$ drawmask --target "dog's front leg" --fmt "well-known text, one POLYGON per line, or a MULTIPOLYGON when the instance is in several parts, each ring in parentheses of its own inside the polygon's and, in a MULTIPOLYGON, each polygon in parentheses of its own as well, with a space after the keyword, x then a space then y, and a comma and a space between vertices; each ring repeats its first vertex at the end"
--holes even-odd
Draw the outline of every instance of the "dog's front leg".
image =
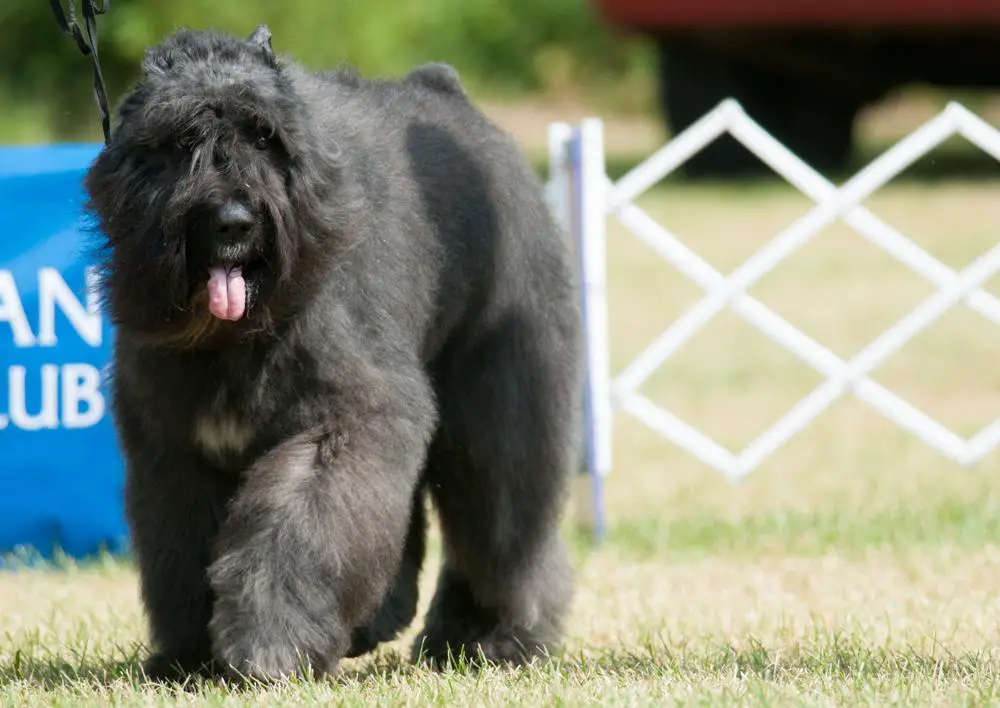
POLYGON ((216 559, 209 569, 209 579, 216 596, 210 630, 215 658, 240 674, 262 679, 332 671, 349 649, 352 629, 368 620, 386 594, 400 561, 415 487, 435 420, 431 395, 421 376, 398 377, 400 387, 377 401, 369 389, 347 406, 337 404, 340 414, 276 447, 252 466, 234 500, 216 546, 216 559))

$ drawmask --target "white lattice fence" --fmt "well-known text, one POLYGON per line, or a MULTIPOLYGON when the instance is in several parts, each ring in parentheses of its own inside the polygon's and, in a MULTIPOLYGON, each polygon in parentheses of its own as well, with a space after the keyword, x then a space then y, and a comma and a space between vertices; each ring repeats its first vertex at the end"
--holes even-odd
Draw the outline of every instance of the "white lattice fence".
POLYGON ((877 367, 956 304, 964 302, 995 324, 1000 324, 1000 301, 979 287, 1000 269, 1000 243, 958 273, 863 207, 860 203, 936 146, 958 133, 1000 161, 1000 132, 955 102, 879 157, 839 188, 816 172, 764 130, 734 101, 728 99, 615 183, 605 173, 602 122, 591 118, 576 126, 561 123, 550 126, 550 177, 548 188, 552 207, 578 248, 583 277, 582 298, 587 328, 588 372, 586 398, 586 476, 590 483, 591 519, 599 536, 603 533, 604 519, 601 481, 611 470, 612 408, 625 412, 735 481, 747 475, 842 396, 851 393, 952 460, 968 466, 1000 445, 1000 418, 966 440, 869 377, 877 367), (820 373, 826 380, 742 450, 734 453, 642 394, 640 388, 662 364, 727 306, 751 325, 820 373), (937 287, 936 291, 851 358, 844 360, 746 293, 753 284, 838 218, 882 250, 937 287), (783 230, 728 276, 722 274, 634 203, 642 193, 727 131, 817 205, 783 230), (606 220, 609 214, 705 291, 704 297, 669 326, 621 372, 613 376, 609 369, 606 282, 606 220))

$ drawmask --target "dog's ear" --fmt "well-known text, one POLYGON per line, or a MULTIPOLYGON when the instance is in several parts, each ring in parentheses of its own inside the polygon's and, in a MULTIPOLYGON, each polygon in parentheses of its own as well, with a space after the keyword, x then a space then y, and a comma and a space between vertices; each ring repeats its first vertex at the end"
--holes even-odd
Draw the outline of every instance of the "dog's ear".
POLYGON ((273 57, 274 54, 271 42, 272 35, 267 25, 262 23, 256 27, 253 33, 247 38, 246 42, 251 45, 258 47, 264 50, 266 54, 273 57))

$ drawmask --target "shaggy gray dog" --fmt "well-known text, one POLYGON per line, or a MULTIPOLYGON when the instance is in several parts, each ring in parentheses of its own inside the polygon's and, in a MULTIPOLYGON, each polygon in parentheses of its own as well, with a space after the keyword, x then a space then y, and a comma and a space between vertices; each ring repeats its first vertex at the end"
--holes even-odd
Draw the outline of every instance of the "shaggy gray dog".
POLYGON ((577 441, 581 362, 580 320, 570 250, 551 221, 538 184, 512 141, 473 106, 451 67, 425 64, 397 81, 365 80, 347 71, 312 73, 274 54, 266 25, 245 40, 214 32, 178 31, 146 54, 142 77, 117 110, 117 129, 84 181, 102 245, 104 299, 116 327, 112 383, 114 419, 127 465, 126 508, 154 650, 144 666, 150 676, 169 677, 206 669, 269 677, 334 670, 341 658, 363 653, 399 634, 414 618, 424 546, 426 496, 434 502, 444 536, 445 560, 416 653, 438 664, 463 651, 470 659, 523 663, 558 643, 572 582, 558 526, 577 441))

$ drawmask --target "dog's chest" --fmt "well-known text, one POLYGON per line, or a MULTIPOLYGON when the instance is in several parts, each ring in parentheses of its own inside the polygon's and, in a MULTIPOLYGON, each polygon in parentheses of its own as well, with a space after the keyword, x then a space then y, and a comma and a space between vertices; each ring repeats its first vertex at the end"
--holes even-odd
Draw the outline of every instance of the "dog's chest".
POLYGON ((255 440, 256 432, 250 418, 246 413, 246 408, 239 405, 229 393, 228 388, 222 387, 211 401, 198 411, 193 420, 193 436, 196 446, 208 459, 217 464, 224 465, 228 462, 245 455, 255 440))

